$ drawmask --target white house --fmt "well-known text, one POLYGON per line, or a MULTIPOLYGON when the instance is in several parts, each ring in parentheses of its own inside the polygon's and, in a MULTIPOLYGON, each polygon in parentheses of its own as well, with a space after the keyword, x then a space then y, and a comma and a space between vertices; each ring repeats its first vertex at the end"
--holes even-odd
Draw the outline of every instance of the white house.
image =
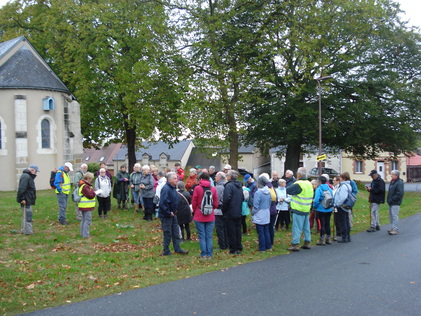
POLYGON ((2 177, 0 184, 0 191, 8 191, 15 190, 22 171, 31 164, 37 164, 41 171, 38 175, 36 181, 37 189, 47 189, 51 170, 69 161, 77 165, 81 163, 83 156, 82 137, 80 123, 80 105, 72 94, 24 36, 0 43, 0 173, 2 177))

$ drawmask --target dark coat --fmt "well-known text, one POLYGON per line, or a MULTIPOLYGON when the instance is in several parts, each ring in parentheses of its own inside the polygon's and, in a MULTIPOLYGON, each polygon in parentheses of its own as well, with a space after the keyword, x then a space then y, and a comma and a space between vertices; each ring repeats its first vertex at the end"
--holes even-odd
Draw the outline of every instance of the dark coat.
POLYGON ((18 203, 22 203, 20 202, 24 200, 26 201, 26 205, 35 205, 36 197, 36 189, 34 179, 35 179, 36 175, 32 174, 28 169, 25 169, 22 174, 19 181, 19 185, 17 193, 17 197, 16 199, 18 203))
POLYGON ((381 204, 385 202, 385 183, 383 179, 379 176, 378 175, 377 179, 373 179, 371 183, 371 187, 369 197, 369 202, 372 203, 376 203, 381 204))
POLYGON ((113 190, 113 197, 119 200, 126 200, 128 194, 128 190, 129 180, 130 177, 128 172, 124 172, 120 170, 117 174, 115 180, 115 182, 113 190), (124 181, 124 179, 128 179, 128 181, 124 181))
POLYGON ((178 192, 179 202, 178 210, 177 212, 177 216, 178 224, 182 225, 183 224, 187 224, 191 222, 192 220, 192 214, 190 206, 191 202, 191 198, 190 194, 186 191, 183 190, 178 192))
POLYGON ((398 178, 394 181, 391 181, 389 188, 387 199, 387 203, 390 205, 401 205, 403 196, 404 194, 404 184, 402 179, 398 178))
POLYGON ((174 187, 168 182, 162 187, 159 203, 159 217, 162 218, 167 217, 171 217, 171 212, 175 215, 178 208, 179 201, 178 194, 175 187, 174 187))
POLYGON ((244 199, 242 184, 237 180, 233 180, 235 181, 230 181, 225 184, 223 198, 223 204, 222 209, 223 215, 227 218, 241 218, 242 214, 242 203, 244 199))

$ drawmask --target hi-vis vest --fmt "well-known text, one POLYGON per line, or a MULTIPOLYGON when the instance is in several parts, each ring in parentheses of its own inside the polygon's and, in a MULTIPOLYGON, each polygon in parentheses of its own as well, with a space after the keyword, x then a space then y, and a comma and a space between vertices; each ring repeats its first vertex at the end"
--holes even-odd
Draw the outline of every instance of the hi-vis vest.
MULTIPOLYGON (((67 195, 69 195, 71 191, 71 185, 70 178, 67 173, 61 170, 60 170, 56 172, 58 173, 60 172, 62 173, 62 177, 63 181, 60 185, 63 193, 67 195)), ((55 193, 59 193, 57 189, 56 188, 55 193)))
POLYGON ((311 208, 313 197, 314 191, 313 193, 313 188, 311 184, 308 180, 298 180, 293 184, 297 184, 301 187, 302 191, 301 193, 297 195, 293 195, 291 199, 291 209, 296 210, 300 212, 309 213, 311 208))
POLYGON ((78 193, 81 197, 81 199, 79 203, 78 202, 78 207, 83 209, 84 208, 94 208, 95 206, 95 196, 93 199, 89 199, 83 195, 82 196, 82 191, 83 187, 87 184, 84 184, 79 187, 78 193))

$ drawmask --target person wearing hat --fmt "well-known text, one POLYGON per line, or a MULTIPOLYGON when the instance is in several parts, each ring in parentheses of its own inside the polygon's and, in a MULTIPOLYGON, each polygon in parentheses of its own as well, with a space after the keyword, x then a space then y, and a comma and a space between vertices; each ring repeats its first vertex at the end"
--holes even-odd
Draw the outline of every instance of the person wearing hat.
POLYGON ((245 186, 250 189, 250 192, 254 198, 254 194, 257 189, 257 185, 255 180, 252 178, 250 174, 246 174, 244 177, 245 186))
POLYGON ((195 167, 197 175, 200 176, 201 172, 202 174, 202 169, 201 165, 198 165, 195 167))
POLYGON ((224 166, 224 173, 226 173, 227 174, 229 170, 233 169, 230 167, 232 166, 228 164, 224 166))
POLYGON ((383 204, 385 200, 385 182, 381 177, 376 170, 372 170, 369 175, 373 178, 370 186, 366 186, 366 188, 369 192, 369 200, 371 212, 371 227, 366 232, 374 232, 380 230, 379 215, 380 204, 383 204))
POLYGON ((34 180, 36 177, 39 170, 38 165, 30 165, 27 169, 23 170, 23 172, 20 178, 17 193, 17 202, 20 203, 23 216, 22 221, 22 226, 21 233, 24 234, 29 235, 33 234, 32 221, 32 205, 35 205, 36 197, 36 188, 34 180))
POLYGON ((57 196, 58 203, 59 209, 58 220, 61 225, 69 225, 66 219, 66 213, 68 198, 71 192, 71 182, 68 173, 73 170, 73 166, 70 162, 66 162, 64 165, 59 167, 56 174, 54 184, 55 188, 56 186, 55 192, 57 196))

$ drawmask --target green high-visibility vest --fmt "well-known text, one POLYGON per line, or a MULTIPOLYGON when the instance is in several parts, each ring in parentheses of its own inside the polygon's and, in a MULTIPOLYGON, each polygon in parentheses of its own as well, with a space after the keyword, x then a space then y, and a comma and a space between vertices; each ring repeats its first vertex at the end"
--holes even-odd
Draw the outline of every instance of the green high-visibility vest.
POLYGON ((297 195, 293 195, 291 199, 291 209, 299 211, 304 213, 308 213, 310 212, 314 193, 312 185, 308 180, 298 180, 293 184, 297 184, 301 187, 302 191, 301 193, 297 195))
POLYGON ((94 208, 95 206, 96 200, 95 202, 95 197, 91 199, 89 199, 83 195, 82 195, 82 191, 83 187, 87 184, 82 184, 79 188, 78 193, 81 197, 82 196, 80 202, 78 203, 78 207, 81 208, 94 208))

